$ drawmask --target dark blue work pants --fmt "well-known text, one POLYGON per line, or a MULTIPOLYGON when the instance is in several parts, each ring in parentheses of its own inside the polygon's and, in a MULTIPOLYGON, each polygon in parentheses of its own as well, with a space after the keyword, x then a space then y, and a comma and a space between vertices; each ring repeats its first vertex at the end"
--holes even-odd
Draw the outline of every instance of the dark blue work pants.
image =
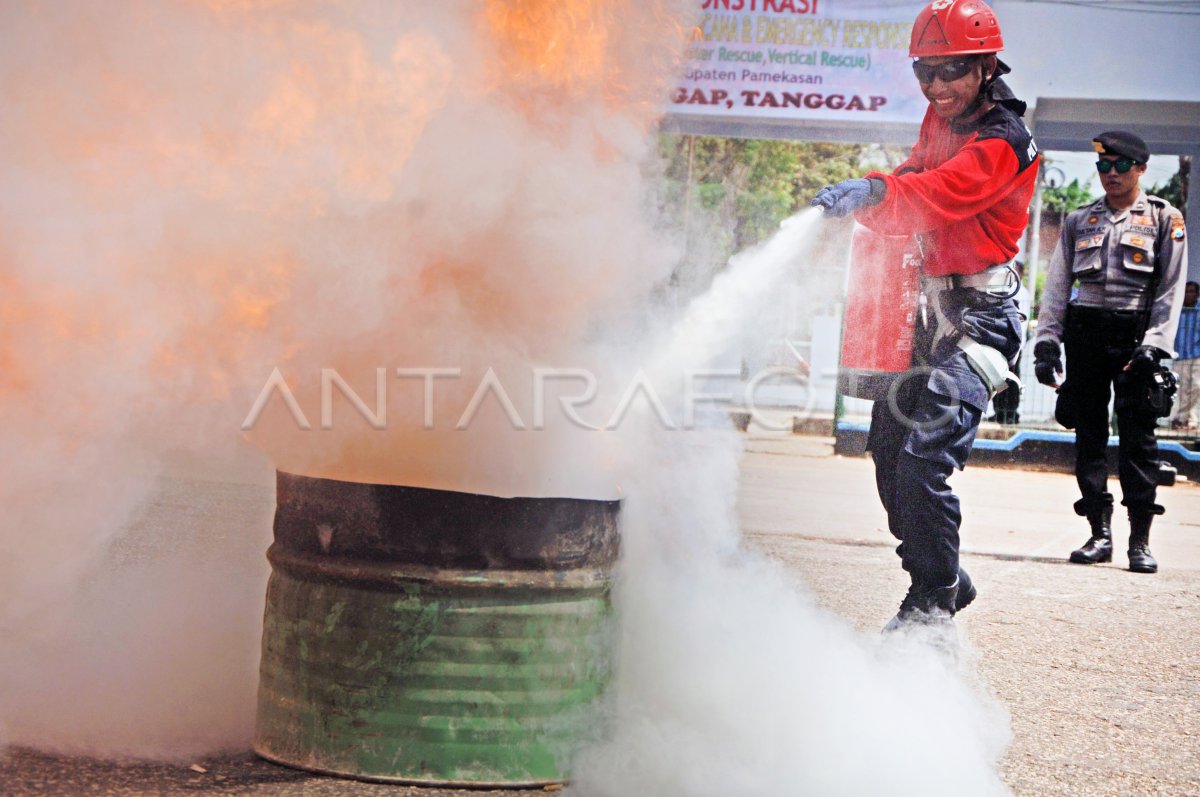
POLYGON ((903 566, 917 582, 939 586, 953 584, 958 572, 960 511, 958 499, 947 482, 953 470, 964 468, 989 397, 986 383, 970 366, 964 352, 955 345, 960 333, 997 350, 1011 362, 1021 350, 1020 319, 1013 300, 1000 300, 964 287, 940 292, 939 300, 954 330, 934 347, 933 310, 928 311, 929 325, 918 324, 914 340, 914 366, 895 382, 887 400, 874 402, 868 444, 875 466, 877 488, 888 517, 889 531, 901 542, 897 549, 903 566))

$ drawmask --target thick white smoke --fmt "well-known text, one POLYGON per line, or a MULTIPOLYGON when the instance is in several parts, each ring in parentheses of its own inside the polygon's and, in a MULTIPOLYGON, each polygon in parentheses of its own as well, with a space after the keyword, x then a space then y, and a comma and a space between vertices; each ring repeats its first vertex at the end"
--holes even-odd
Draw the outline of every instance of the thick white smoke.
MULTIPOLYGON (((639 793, 695 797, 735 794, 910 795, 1008 795, 995 769, 1009 741, 1005 714, 976 683, 967 658, 950 654, 944 637, 923 634, 865 637, 818 607, 806 589, 776 562, 739 548, 735 502, 741 439, 726 426, 689 433, 665 430, 656 418, 643 415, 624 433, 651 442, 653 455, 625 465, 632 488, 622 507, 624 556, 617 604, 621 619, 621 664, 614 693, 614 732, 607 742, 585 752, 577 778, 578 794, 616 796, 639 793)), ((820 213, 810 210, 786 222, 780 233, 759 248, 735 257, 709 290, 686 309, 650 359, 702 370, 730 332, 749 327, 767 310, 797 260, 820 233, 820 213)))
POLYGON ((465 433, 454 427, 488 367, 496 370, 530 426, 530 367, 588 367, 585 337, 669 272, 670 259, 645 222, 640 166, 680 31, 667 3, 351 2, 176 0, 162 3, 6 4, 0 29, 0 72, 6 123, 0 127, 0 319, 0 408, 5 438, 0 484, 5 555, 0 560, 0 722, 12 742, 101 751, 175 756, 247 741, 250 726, 269 522, 271 464, 301 471, 501 493, 613 494, 615 477, 593 467, 597 457, 559 457, 557 437, 512 429, 491 400, 465 433), (334 429, 321 429, 320 373, 332 368, 376 410, 375 375, 386 371, 388 429, 377 433, 339 392, 333 401, 334 429), (250 436, 270 459, 245 444, 240 426, 275 368, 286 377, 314 429, 298 430, 277 392, 250 436), (462 378, 438 380, 433 430, 424 430, 421 382, 395 378, 395 368, 458 368, 462 378))
POLYGON ((644 297, 671 272, 673 251, 654 233, 641 168, 694 4, 685 0, 329 3, 208 0, 60 5, 19 1, 6 4, 0 29, 0 320, 0 409, 6 454, 0 464, 0 727, 7 742, 108 754, 180 756, 247 743, 252 722, 273 465, 302 472, 503 494, 609 496, 619 482, 626 497, 627 559, 618 600, 624 625, 617 723, 611 744, 590 752, 580 775, 598 793, 703 794, 715 783, 835 792, 865 782, 857 754, 888 762, 889 793, 951 793, 918 769, 929 759, 889 754, 898 723, 916 740, 940 718, 958 724, 959 768, 944 783, 993 785, 991 727, 963 684, 926 656, 885 656, 818 611, 779 568, 738 553, 732 498, 736 477, 736 439, 662 430, 633 412, 615 433, 580 431, 550 411, 547 432, 514 429, 493 394, 466 432, 454 427, 490 367, 530 428, 533 367, 587 369, 599 378, 599 425, 638 367, 653 376, 700 366, 781 276, 781 252, 737 266, 756 280, 722 287, 673 329, 647 322, 644 297), (337 394, 333 429, 322 429, 320 369, 335 369, 373 411, 377 369, 385 368, 387 430, 377 432, 337 394), (245 442, 240 427, 276 367, 314 429, 301 430, 277 390, 245 442), (395 369, 461 368, 461 377, 434 380, 433 429, 424 428, 421 380, 396 378, 395 369), (823 690, 805 688, 792 669, 830 679, 823 690), (629 343, 630 330, 653 331, 653 345, 629 343))

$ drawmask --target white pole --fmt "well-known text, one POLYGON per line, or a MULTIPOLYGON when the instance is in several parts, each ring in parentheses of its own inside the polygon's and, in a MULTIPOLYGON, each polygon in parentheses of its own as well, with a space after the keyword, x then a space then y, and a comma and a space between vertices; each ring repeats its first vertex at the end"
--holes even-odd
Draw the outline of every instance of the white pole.
POLYGON ((1036 181, 1032 212, 1028 236, 1028 242, 1026 254, 1026 284, 1029 292, 1031 308, 1037 302, 1036 289, 1040 262, 1040 232, 1042 209, 1042 194, 1044 186, 1044 164, 1039 163, 1039 173, 1036 181))

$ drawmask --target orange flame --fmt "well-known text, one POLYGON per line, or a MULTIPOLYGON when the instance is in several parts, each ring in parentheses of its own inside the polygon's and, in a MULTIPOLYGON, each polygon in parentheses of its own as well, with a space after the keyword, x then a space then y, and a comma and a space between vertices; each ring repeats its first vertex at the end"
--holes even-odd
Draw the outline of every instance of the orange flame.
POLYGON ((661 60, 660 73, 666 75, 677 62, 681 25, 662 3, 643 0, 485 0, 483 35, 498 46, 497 58, 489 73, 492 88, 502 87, 528 103, 530 92, 554 95, 559 102, 568 98, 589 99, 598 94, 609 108, 662 106, 661 96, 638 96, 638 83, 644 92, 646 85, 629 73, 630 53, 639 50, 658 54, 653 60, 661 60), (640 20, 637 26, 627 24, 630 19, 640 20))
POLYGON ((15 277, 0 273, 0 329, 5 330, 0 342, 0 397, 12 392, 22 393, 29 389, 29 375, 18 359, 18 349, 17 330, 25 329, 35 316, 33 304, 24 297, 15 277))
POLYGON ((237 363, 268 335, 285 341, 295 338, 295 330, 287 328, 291 321, 280 319, 279 308, 289 299, 292 279, 298 266, 287 254, 264 255, 258 258, 235 253, 221 259, 207 259, 186 265, 193 277, 183 288, 194 296, 189 304, 182 295, 176 298, 181 309, 186 308, 187 315, 178 320, 179 334, 155 351, 155 363, 176 379, 187 392, 182 398, 192 401, 214 401, 228 398, 238 383, 237 363))
POLYGON ((497 77, 503 81, 562 89, 585 86, 613 76, 616 69, 609 56, 609 31, 604 23, 607 11, 612 4, 603 0, 576 0, 569 2, 549 0, 488 0, 485 9, 485 17, 502 47, 497 77))
MULTIPOLYGON (((486 367, 494 366, 515 389, 526 360, 551 362, 588 326, 590 310, 620 295, 602 275, 634 273, 630 248, 609 255, 607 224, 640 238, 637 208, 625 208, 647 130, 659 117, 683 35, 675 14, 684 0, 489 0, 415 14, 383 1, 362 12, 304 0, 182 0, 160 4, 119 4, 52 15, 34 1, 19 21, 49 56, 36 70, 7 55, 18 75, 9 105, 18 124, 0 127, 0 142, 51 213, 28 215, 31 243, 16 250, 22 259, 61 271, 11 270, 0 281, 0 412, 17 411, 58 388, 58 375, 81 363, 94 379, 83 388, 105 395, 107 378, 121 383, 108 405, 155 428, 171 439, 208 420, 211 405, 234 403, 238 421, 276 364, 304 400, 320 368, 338 368, 366 396, 378 366, 463 364, 462 384, 438 383, 438 397, 449 396, 456 422, 486 367), (499 166, 475 157, 459 170, 453 151, 490 136, 499 166), (196 410, 180 424, 177 405, 196 410)), ((425 451, 396 466, 396 451, 448 446, 440 473, 455 473, 474 453, 465 435, 359 431, 350 418, 328 434, 260 436, 273 455, 292 445, 326 464, 364 460, 379 474, 429 470, 425 451)), ((405 421, 420 417, 421 392, 393 374, 387 384, 405 421)), ((105 428, 100 413, 73 428, 105 428)))

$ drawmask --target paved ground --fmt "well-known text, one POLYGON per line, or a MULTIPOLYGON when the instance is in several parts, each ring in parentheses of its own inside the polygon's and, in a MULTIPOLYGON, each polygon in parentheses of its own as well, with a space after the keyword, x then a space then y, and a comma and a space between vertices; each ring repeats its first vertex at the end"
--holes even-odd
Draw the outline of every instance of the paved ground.
MULTIPOLYGON (((1003 778, 1020 797, 1200 794, 1200 487, 1185 483, 1159 492, 1167 513, 1153 529, 1152 544, 1162 570, 1154 576, 1129 573, 1123 554, 1112 564, 1089 567, 1068 564, 1066 554, 1086 539, 1087 525, 1070 510, 1076 489, 1071 475, 968 467, 954 482, 964 502, 964 561, 980 590, 980 597, 958 620, 978 653, 980 674, 1010 711, 1014 739, 1004 765, 1003 778)), ((814 439, 759 439, 753 440, 742 468, 743 529, 749 543, 773 553, 801 573, 824 605, 868 630, 878 626, 894 609, 905 588, 877 502, 872 500, 870 460, 834 458, 814 439), (788 526, 789 506, 793 517, 805 517, 807 527, 788 526), (820 485, 820 490, 797 492, 796 485, 820 485)), ((1122 552, 1128 525, 1120 517, 1113 522, 1122 552)))
MULTIPOLYGON (((1169 513, 1155 525, 1152 543, 1163 570, 1153 577, 1123 571, 1124 560, 1091 568, 1066 564, 1064 555, 1084 540, 1087 526, 1070 511, 1075 489, 1072 477, 1056 474, 974 468, 954 478, 964 504, 964 560, 980 589, 980 598, 959 620, 977 653, 981 675, 1011 712, 1013 741, 1002 775, 1019 797, 1089 797, 1093 795, 1200 795, 1200 488, 1184 483, 1160 492, 1169 513)), ((893 611, 905 587, 873 492, 870 461, 834 457, 828 439, 750 434, 743 464, 740 511, 747 544, 769 552, 803 575, 823 604, 867 631, 878 627, 893 611)), ((184 764, 118 763, 11 749, 0 760, 0 794, 13 797, 33 795, 390 795, 445 797, 479 792, 404 788, 328 778, 271 765, 241 750, 195 762, 203 773, 184 764)), ((1122 548, 1128 527, 1118 522, 1118 547, 1122 548)), ((535 795, 542 791, 508 791, 497 795, 535 795)))

